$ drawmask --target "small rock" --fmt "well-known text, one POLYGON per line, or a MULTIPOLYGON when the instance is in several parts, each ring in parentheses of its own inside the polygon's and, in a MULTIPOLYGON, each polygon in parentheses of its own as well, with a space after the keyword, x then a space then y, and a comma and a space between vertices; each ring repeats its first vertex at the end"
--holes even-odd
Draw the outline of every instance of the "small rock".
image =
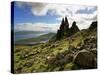
POLYGON ((66 59, 66 63, 72 62, 73 60, 73 54, 67 54, 64 59, 65 61, 66 59))

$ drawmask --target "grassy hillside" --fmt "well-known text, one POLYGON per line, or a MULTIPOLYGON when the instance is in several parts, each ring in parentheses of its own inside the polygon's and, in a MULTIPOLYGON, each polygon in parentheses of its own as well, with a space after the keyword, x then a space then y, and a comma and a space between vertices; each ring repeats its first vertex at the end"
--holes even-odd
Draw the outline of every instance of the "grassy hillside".
POLYGON ((97 27, 95 25, 91 25, 90 28, 79 31, 75 33, 69 37, 64 37, 59 40, 55 40, 56 36, 54 33, 49 33, 45 35, 42 35, 36 38, 35 38, 20 40, 20 42, 26 42, 39 41, 43 40, 50 39, 48 42, 41 44, 31 46, 15 45, 14 54, 14 73, 19 73, 42 72, 59 71, 73 70, 86 69, 92 69, 97 68, 97 27))
MULTIPOLYGON (((73 51, 72 50, 73 48, 77 51, 80 46, 80 44, 84 44, 84 40, 86 40, 86 39, 91 37, 94 36, 96 37, 96 29, 94 29, 91 31, 90 32, 87 28, 87 30, 82 30, 79 32, 78 32, 71 37, 70 38, 66 38, 56 41, 52 41, 52 42, 50 41, 46 43, 42 44, 40 44, 32 46, 15 46, 14 53, 14 66, 15 64, 14 69, 15 73, 21 73, 38 72, 43 72, 56 71, 69 70, 82 69, 74 63, 73 63, 72 59, 73 61, 73 54, 72 52, 76 53, 73 51), (72 53, 72 57, 71 55, 72 53)), ((49 34, 43 35, 37 38, 34 38, 22 40, 20 41, 25 41, 29 42, 30 41, 34 41, 46 39, 55 34, 51 33, 49 34)))
MULTIPOLYGON (((63 52, 68 51, 68 42, 65 41, 67 40, 61 40, 63 41, 58 41, 54 43, 48 43, 50 42, 43 44, 41 44, 33 46, 16 46, 14 51, 15 53, 14 52, 15 61, 14 59, 15 64, 14 62, 15 66, 15 73, 34 72, 39 72, 50 71, 54 71, 52 70, 56 71, 57 69, 56 70, 54 66, 49 66, 47 62, 46 61, 47 57, 52 56, 53 58, 53 56, 55 57, 58 53, 62 53, 63 52)), ((58 69, 60 68, 59 66, 58 69)))

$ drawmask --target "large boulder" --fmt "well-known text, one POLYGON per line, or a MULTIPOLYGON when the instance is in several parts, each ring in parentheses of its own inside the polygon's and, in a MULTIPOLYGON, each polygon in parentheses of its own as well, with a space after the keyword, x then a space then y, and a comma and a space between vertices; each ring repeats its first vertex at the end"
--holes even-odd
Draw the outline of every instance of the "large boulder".
POLYGON ((96 67, 95 66, 95 61, 96 63, 95 58, 95 57, 93 53, 86 50, 81 50, 83 51, 79 51, 74 58, 73 62, 79 66, 84 69, 87 68, 87 69, 92 68, 96 67))

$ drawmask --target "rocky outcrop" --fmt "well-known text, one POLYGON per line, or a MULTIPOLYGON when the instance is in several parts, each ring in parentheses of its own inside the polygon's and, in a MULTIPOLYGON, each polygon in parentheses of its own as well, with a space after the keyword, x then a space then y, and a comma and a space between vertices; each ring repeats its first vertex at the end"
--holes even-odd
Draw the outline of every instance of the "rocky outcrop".
POLYGON ((69 28, 69 24, 66 16, 65 19, 63 18, 60 26, 60 30, 63 31, 70 29, 69 28))
MULTIPOLYGON (((52 63, 54 65, 60 66, 68 63, 72 62, 77 65, 78 65, 80 69, 88 69, 97 68, 97 37, 96 35, 97 31, 96 33, 97 27, 97 20, 96 22, 92 22, 89 28, 83 31, 80 31, 75 21, 73 22, 71 27, 69 29, 69 24, 66 16, 64 19, 63 17, 59 30, 57 31, 56 40, 62 39, 65 38, 63 39, 67 38, 71 38, 72 41, 69 43, 72 43, 75 38, 83 36, 81 37, 84 39, 80 40, 80 41, 77 45, 77 46, 72 45, 74 44, 70 44, 68 50, 69 50, 66 54, 65 52, 57 55, 56 57, 52 59, 53 62, 52 63), (71 36, 74 35, 74 34, 77 36, 71 36), (78 33, 76 32, 80 32, 78 33), (78 34, 75 34, 75 33, 76 33, 78 34)), ((51 63, 50 61, 51 61, 51 59, 49 62, 51 63)), ((77 38, 76 40, 78 40, 77 38)))
POLYGON ((69 24, 66 16, 64 19, 63 17, 59 30, 57 31, 56 40, 58 40, 64 37, 69 35, 68 31, 69 33, 69 24))
POLYGON ((94 22, 93 21, 89 28, 91 30, 95 28, 97 28, 97 21, 94 22))
POLYGON ((78 25, 77 27, 75 20, 73 23, 71 28, 69 28, 69 25, 67 17, 65 17, 64 19, 63 17, 59 30, 57 31, 56 40, 60 40, 60 39, 65 37, 69 37, 75 33, 79 31, 78 25))
POLYGON ((80 68, 84 69, 89 68, 87 69, 92 68, 97 68, 97 40, 95 36, 90 36, 92 37, 88 37, 84 39, 83 44, 81 41, 80 45, 79 45, 75 48, 76 47, 71 47, 70 49, 72 54, 73 52, 74 56, 73 62, 79 66, 80 66, 80 68))
POLYGON ((79 30, 78 26, 77 26, 75 21, 74 21, 71 28, 70 29, 70 35, 71 35, 79 31, 79 30))

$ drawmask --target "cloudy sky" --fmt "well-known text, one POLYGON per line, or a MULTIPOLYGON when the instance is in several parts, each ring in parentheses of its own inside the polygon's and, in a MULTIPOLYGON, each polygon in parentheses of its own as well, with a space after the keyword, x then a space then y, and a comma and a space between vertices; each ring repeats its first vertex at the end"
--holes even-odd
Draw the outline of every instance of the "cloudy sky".
POLYGON ((27 30, 28 31, 51 31, 56 32, 59 27, 60 24, 63 17, 67 16, 70 26, 71 26, 73 21, 76 21, 77 24, 80 29, 84 29, 89 27, 92 21, 98 20, 97 19, 97 7, 95 6, 88 6, 78 5, 74 5, 58 4, 54 4, 42 3, 38 3, 22 2, 15 2, 14 5, 14 27, 15 31, 27 30))

